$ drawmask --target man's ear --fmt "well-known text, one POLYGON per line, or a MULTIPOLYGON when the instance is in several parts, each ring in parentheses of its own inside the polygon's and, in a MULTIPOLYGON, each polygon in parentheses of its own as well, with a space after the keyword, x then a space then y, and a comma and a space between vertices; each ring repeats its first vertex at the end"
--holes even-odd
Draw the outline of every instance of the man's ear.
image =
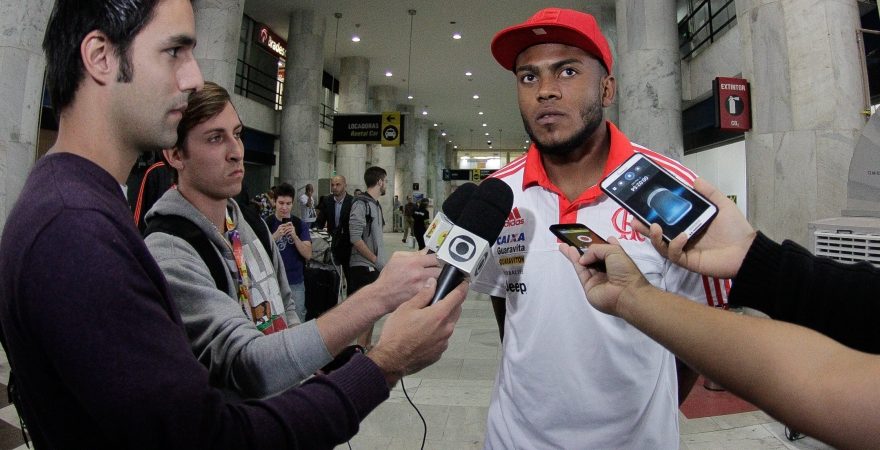
POLYGON ((602 81, 602 103, 603 107, 608 107, 612 105, 615 99, 616 93, 616 80, 613 75, 609 75, 604 77, 602 81))
POLYGON ((169 149, 164 149, 162 150, 164 158, 172 168, 179 171, 183 166, 183 152, 181 148, 176 146, 169 149))
POLYGON ((85 72, 92 80, 101 85, 106 85, 116 80, 119 63, 119 57, 116 55, 115 48, 110 42, 107 36, 102 32, 97 30, 93 30, 85 36, 80 45, 81 57, 84 66, 85 72))

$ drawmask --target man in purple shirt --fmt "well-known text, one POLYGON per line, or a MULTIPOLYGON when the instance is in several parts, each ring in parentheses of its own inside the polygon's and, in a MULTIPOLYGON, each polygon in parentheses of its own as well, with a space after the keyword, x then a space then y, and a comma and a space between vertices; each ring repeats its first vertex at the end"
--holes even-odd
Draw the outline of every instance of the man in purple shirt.
POLYGON ((460 313, 466 286, 461 286, 443 302, 425 308, 433 291, 435 268, 426 268, 410 279, 425 286, 413 299, 400 306, 387 320, 379 343, 368 357, 355 353, 337 370, 266 400, 228 404, 218 390, 209 387, 208 371, 194 357, 166 281, 137 232, 120 187, 139 153, 172 146, 189 94, 201 88, 203 79, 194 58, 195 28, 190 0, 57 1, 50 19, 44 43, 47 60, 48 88, 59 119, 58 137, 49 154, 37 163, 8 219, 0 244, 0 318, 6 350, 18 389, 17 405, 37 448, 326 448, 345 441, 357 432, 359 422, 389 394, 389 388, 404 374, 414 372, 439 359, 460 313))

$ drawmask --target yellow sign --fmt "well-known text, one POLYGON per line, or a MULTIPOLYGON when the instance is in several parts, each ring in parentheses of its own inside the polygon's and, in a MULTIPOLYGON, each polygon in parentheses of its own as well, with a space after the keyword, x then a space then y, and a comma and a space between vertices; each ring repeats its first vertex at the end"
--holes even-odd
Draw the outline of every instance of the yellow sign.
POLYGON ((471 170, 471 173, 470 180, 475 182, 479 182, 481 179, 481 169, 477 168, 471 170))
POLYGON ((381 131, 381 146, 400 146, 401 124, 401 118, 399 112, 382 112, 381 131))

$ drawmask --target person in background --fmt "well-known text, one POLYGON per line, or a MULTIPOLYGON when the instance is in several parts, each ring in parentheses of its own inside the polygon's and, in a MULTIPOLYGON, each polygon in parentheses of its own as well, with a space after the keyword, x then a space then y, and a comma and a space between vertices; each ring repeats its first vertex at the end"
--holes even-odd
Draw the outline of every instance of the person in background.
POLYGON ((305 263, 312 257, 311 238, 308 225, 297 217, 291 214, 294 204, 295 192, 294 187, 287 183, 282 183, 277 187, 275 214, 268 219, 267 224, 280 253, 298 318, 300 322, 306 322, 306 314, 304 272, 305 263))
POLYGON ((793 242, 775 243, 751 227, 732 201, 706 182, 698 178, 695 188, 719 207, 718 214, 703 233, 688 242, 684 233, 666 245, 659 225, 633 224, 637 231, 649 236, 656 249, 675 263, 707 275, 733 278, 730 304, 756 304, 788 316, 788 320, 828 333, 837 341, 808 328, 784 322, 701 307, 686 299, 652 286, 615 238, 610 245, 593 245, 582 257, 574 247, 559 245, 570 261, 591 305, 604 313, 622 318, 675 353, 691 366, 786 424, 839 448, 872 448, 880 445, 880 416, 875 412, 880 400, 880 332, 875 324, 879 307, 875 293, 880 289, 880 269, 866 263, 846 264, 814 256, 793 242), (587 267, 598 260, 605 260, 606 274, 587 267))
POLYGON ((349 273, 349 261, 351 257, 351 242, 348 229, 348 225, 353 197, 347 193, 347 183, 344 176, 338 175, 331 178, 331 195, 326 196, 323 202, 318 205, 321 211, 319 219, 316 223, 317 229, 326 228, 331 237, 331 250, 335 264, 342 267, 344 276, 348 279, 349 273))
MULTIPOLYGON (((306 223, 308 228, 312 228, 317 218, 314 197, 314 187, 310 184, 306 184, 303 194, 299 197, 300 209, 300 216, 302 221, 306 223)), ((276 203, 277 201, 277 192, 276 194, 276 203)))
POLYGON ((408 235, 413 228, 414 221, 413 216, 413 212, 415 209, 415 204, 414 204, 411 196, 406 196, 406 202, 403 206, 403 212, 404 226, 402 242, 407 242, 408 235))
POLYGON ((418 206, 413 212, 413 234, 415 237, 418 244, 418 249, 421 250, 425 248, 424 235, 427 230, 427 226, 430 219, 430 214, 427 208, 429 203, 428 198, 424 198, 419 201, 418 206))
MULTIPOLYGON (((387 259, 383 236, 383 215, 378 199, 386 193, 386 170, 380 167, 374 166, 367 169, 364 174, 364 180, 368 190, 361 196, 356 196, 352 204, 349 220, 349 235, 352 245, 347 292, 349 297, 346 303, 354 300, 350 297, 363 287, 377 280, 386 264, 387 259)), ((372 327, 368 327, 358 338, 357 344, 369 350, 372 346, 372 327)))

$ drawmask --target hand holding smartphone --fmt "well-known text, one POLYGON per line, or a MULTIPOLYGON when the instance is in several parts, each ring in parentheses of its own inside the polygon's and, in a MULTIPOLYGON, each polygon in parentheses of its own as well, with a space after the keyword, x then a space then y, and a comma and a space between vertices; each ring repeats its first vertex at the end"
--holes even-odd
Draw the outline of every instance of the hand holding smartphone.
MULTIPOLYGON (((596 243, 607 244, 607 242, 592 230, 583 224, 577 223, 570 223, 568 224, 554 224, 549 227, 550 231, 561 240, 566 243, 577 248, 577 249, 582 256, 585 250, 591 245, 596 243)), ((599 261, 588 266, 602 272, 606 272, 605 261, 599 261)))
POLYGON ((719 212, 715 205, 644 155, 636 153, 617 168, 601 182, 600 189, 645 224, 658 223, 663 228, 663 238, 667 243, 684 231, 689 239, 701 231, 714 217, 719 212))

